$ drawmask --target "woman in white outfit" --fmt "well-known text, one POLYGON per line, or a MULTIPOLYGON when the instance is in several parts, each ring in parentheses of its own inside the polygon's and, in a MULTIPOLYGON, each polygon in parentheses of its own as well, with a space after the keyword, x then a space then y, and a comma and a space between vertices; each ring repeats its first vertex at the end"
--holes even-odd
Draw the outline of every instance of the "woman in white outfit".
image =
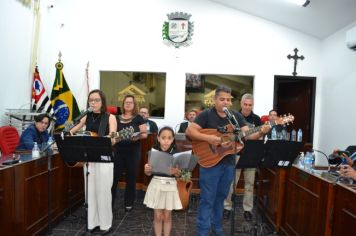
MULTIPOLYGON (((88 182, 88 229, 92 232, 100 229, 102 235, 109 232, 111 228, 113 216, 112 209, 112 204, 111 189, 113 182, 113 163, 97 163, 91 162, 88 167, 89 171, 88 182)), ((117 124, 115 116, 106 112, 106 100, 105 96, 101 90, 94 90, 89 93, 87 106, 94 109, 81 119, 79 124, 69 131, 73 134, 84 126, 86 131, 90 131, 95 133, 99 136, 106 136, 112 132, 116 132, 117 124)), ((86 173, 86 166, 84 166, 84 177, 86 173)), ((114 144, 116 140, 112 139, 112 143, 114 144)))

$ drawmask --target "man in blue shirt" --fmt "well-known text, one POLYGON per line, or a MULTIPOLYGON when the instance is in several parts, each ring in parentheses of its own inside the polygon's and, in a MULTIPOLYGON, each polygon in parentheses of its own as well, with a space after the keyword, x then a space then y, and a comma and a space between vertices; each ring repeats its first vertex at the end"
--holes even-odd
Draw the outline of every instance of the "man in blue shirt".
POLYGON ((50 124, 50 118, 48 114, 40 114, 35 117, 35 122, 27 127, 25 131, 21 134, 19 145, 18 144, 17 150, 32 150, 35 141, 40 147, 43 143, 46 144, 49 138, 49 134, 47 130, 50 124))

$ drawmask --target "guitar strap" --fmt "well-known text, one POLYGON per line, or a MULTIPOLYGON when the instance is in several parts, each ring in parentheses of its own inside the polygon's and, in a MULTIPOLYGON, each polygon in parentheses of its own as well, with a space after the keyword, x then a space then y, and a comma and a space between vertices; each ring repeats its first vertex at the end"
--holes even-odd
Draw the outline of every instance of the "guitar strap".
POLYGON ((99 126, 98 132, 98 136, 101 137, 106 135, 106 133, 108 125, 109 118, 109 114, 105 112, 102 116, 101 119, 99 126))

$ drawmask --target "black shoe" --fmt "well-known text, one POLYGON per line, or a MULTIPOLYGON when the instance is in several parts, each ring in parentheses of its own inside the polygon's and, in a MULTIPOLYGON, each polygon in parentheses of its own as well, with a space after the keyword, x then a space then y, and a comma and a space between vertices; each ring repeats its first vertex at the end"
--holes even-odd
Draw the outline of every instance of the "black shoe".
POLYGON ((89 232, 92 233, 96 232, 100 229, 99 226, 94 227, 93 229, 89 229, 89 232))
POLYGON ((111 228, 110 228, 106 230, 100 230, 100 235, 106 235, 110 233, 111 232, 111 228))
POLYGON ((252 215, 250 211, 244 211, 244 217, 246 221, 252 221, 252 215))
POLYGON ((223 216, 224 219, 229 219, 231 216, 231 210, 224 209, 223 216))
POLYGON ((125 208, 125 212, 129 212, 133 210, 133 206, 126 206, 125 208))

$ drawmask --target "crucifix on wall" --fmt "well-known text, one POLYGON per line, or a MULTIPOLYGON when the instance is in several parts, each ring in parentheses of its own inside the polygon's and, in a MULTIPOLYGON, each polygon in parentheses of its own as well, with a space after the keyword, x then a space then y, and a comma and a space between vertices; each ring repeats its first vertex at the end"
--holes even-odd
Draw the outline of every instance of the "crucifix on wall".
POLYGON ((298 51, 298 50, 296 47, 294 50, 295 53, 292 57, 290 54, 286 57, 289 59, 294 59, 294 70, 292 74, 294 75, 292 76, 296 76, 297 74, 296 69, 297 65, 297 61, 298 59, 303 60, 306 58, 302 55, 300 56, 297 55, 298 51))

